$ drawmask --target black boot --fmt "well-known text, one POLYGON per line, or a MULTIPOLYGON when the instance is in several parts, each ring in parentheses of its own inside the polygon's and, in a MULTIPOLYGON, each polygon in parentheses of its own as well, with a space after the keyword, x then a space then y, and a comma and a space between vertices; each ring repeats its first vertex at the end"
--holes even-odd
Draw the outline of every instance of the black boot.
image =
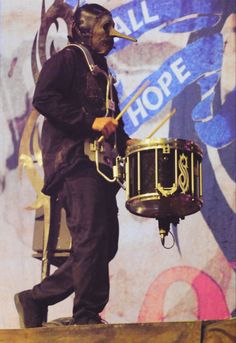
POLYGON ((26 328, 41 327, 43 322, 46 317, 47 311, 47 306, 41 304, 33 299, 32 296, 31 290, 26 290, 15 295, 14 298, 15 304, 19 317, 20 323, 20 327, 22 328, 26 328))
POLYGON ((83 317, 78 319, 72 318, 71 323, 70 321, 69 325, 77 325, 100 324, 108 324, 108 322, 107 322, 103 319, 97 314, 93 314, 95 315, 86 316, 88 317, 83 317))

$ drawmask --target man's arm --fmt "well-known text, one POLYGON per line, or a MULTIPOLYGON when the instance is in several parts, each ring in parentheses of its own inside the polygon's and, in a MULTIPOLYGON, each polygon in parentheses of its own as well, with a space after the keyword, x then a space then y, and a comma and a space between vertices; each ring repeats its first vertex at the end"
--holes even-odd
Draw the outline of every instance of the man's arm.
MULTIPOLYGON (((115 131, 118 124, 118 122, 112 118, 100 117, 96 118, 87 112, 85 108, 76 106, 69 100, 69 95, 68 93, 71 88, 75 74, 75 58, 79 58, 71 49, 66 49, 62 53, 58 54, 46 62, 40 74, 36 87, 33 99, 33 105, 39 112, 50 120, 54 125, 67 132, 76 136, 89 137, 94 130, 102 133, 107 138, 115 131)), ((81 57, 81 63, 85 63, 82 56, 81 57)))
MULTIPOLYGON (((91 134, 94 118, 91 114, 87 112, 85 108, 81 106, 77 106, 71 101, 69 92, 70 92, 75 74, 75 68, 76 58, 78 58, 72 50, 68 49, 63 49, 65 50, 54 56, 44 64, 36 86, 33 100, 33 104, 36 109, 56 126, 62 130, 76 136, 88 136, 91 134)), ((82 59, 80 60, 84 63, 82 59)))

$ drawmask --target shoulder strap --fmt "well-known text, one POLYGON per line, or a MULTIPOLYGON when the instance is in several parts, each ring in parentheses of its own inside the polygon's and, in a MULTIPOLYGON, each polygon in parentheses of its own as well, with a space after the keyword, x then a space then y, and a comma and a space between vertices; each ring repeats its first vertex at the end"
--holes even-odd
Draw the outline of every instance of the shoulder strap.
POLYGON ((75 47, 80 49, 83 53, 86 61, 89 68, 89 69, 93 75, 98 75, 96 74, 100 73, 104 74, 107 78, 107 73, 96 65, 89 50, 84 46, 80 44, 70 43, 72 44, 68 44, 67 47, 70 46, 75 46, 75 47))
POLYGON ((91 54, 89 50, 84 46, 80 44, 71 43, 66 46, 73 46, 81 50, 82 51, 90 71, 95 77, 99 74, 103 74, 105 77, 107 81, 106 98, 106 112, 105 116, 109 115, 109 111, 114 114, 111 116, 114 116, 115 111, 115 107, 113 99, 113 91, 112 86, 114 81, 112 76, 109 71, 109 73, 107 73, 97 65, 95 64, 91 54))

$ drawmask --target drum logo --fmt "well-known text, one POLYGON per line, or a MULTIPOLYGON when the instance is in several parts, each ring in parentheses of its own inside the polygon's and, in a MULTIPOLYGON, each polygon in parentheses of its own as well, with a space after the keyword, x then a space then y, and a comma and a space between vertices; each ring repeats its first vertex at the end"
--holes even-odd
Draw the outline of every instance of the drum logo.
POLYGON ((187 156, 183 155, 185 154, 183 152, 179 157, 178 165, 180 172, 178 179, 179 185, 181 189, 183 194, 184 194, 188 191, 189 187, 189 181, 188 164, 188 160, 187 156))

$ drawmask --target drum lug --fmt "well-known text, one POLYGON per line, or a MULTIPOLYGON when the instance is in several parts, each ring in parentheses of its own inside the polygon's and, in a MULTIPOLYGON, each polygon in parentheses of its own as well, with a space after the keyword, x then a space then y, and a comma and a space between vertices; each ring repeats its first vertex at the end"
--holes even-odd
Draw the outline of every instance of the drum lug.
POLYGON ((170 145, 168 144, 164 145, 163 146, 162 148, 163 154, 170 154, 170 145))

